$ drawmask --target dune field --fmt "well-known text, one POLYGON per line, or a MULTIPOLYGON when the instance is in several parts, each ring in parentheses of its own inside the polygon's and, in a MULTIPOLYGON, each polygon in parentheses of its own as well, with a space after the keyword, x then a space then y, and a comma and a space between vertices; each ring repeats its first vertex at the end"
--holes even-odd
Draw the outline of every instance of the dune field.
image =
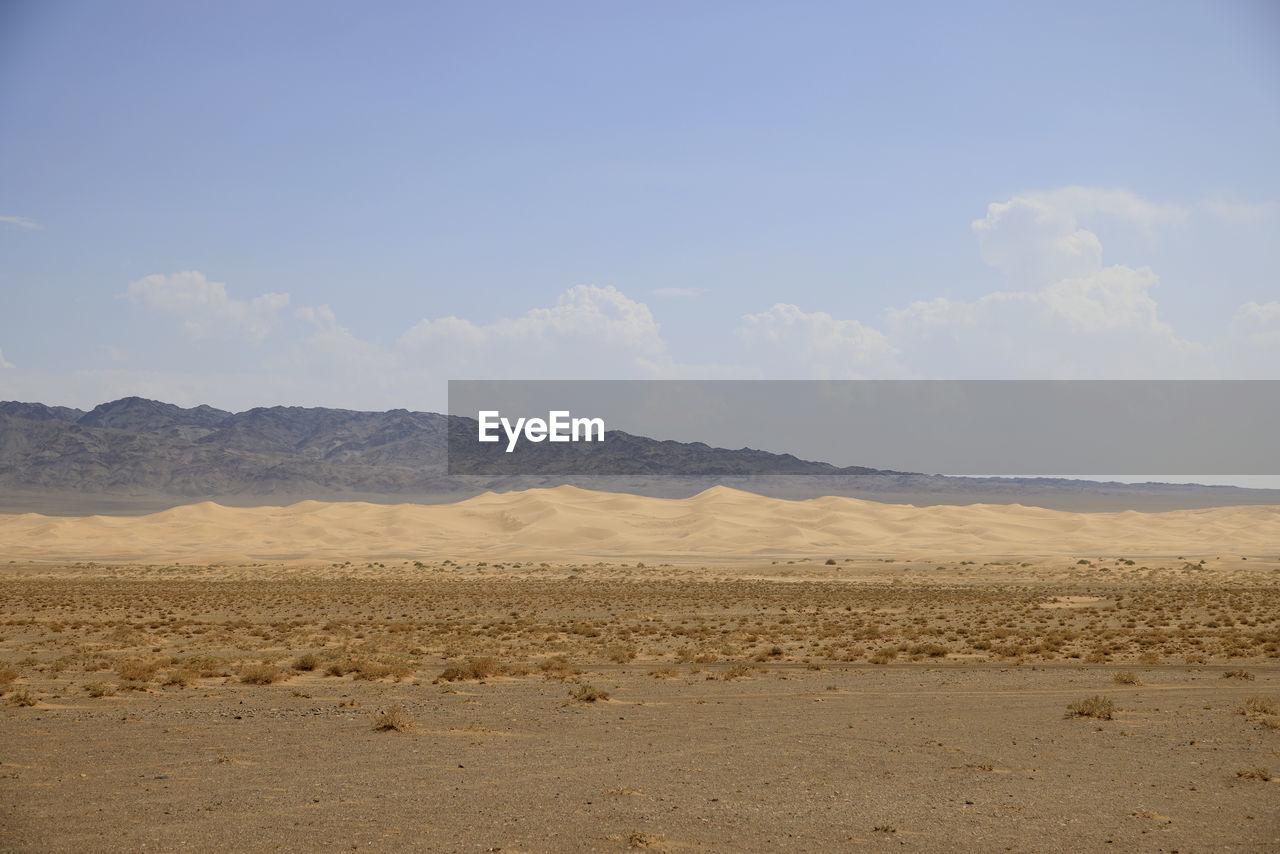
POLYGON ((1083 553, 1170 555, 1228 552, 1258 553, 1280 551, 1280 507, 1252 506, 1144 513, 1073 513, 1015 505, 932 506, 889 505, 839 496, 792 502, 719 487, 686 499, 663 499, 562 487, 481 496, 447 505, 385 505, 306 501, 286 507, 230 508, 207 502, 137 517, 54 517, 31 514, 0 514, 0 540, 9 558, 108 561, 399 558, 425 559, 490 557, 553 560, 653 557, 686 558, 752 558, 783 555, 1063 555, 1083 553))

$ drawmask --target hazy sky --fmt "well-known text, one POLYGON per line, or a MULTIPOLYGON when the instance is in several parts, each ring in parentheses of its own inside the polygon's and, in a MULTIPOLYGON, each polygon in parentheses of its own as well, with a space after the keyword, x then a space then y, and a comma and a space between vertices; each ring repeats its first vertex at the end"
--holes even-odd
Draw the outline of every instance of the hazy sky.
POLYGON ((280 403, 439 410, 448 377, 587 377, 1280 378, 1280 6, 1271 2, 943 3, 78 3, 13 1, 0 4, 0 397, 87 406, 128 394, 233 408, 280 403))

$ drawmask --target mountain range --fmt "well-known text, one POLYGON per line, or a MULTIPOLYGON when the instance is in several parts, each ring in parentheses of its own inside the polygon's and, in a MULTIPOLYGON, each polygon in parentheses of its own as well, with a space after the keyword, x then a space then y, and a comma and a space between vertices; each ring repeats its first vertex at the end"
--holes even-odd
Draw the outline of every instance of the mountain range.
POLYGON ((277 406, 232 412, 201 405, 191 408, 129 396, 86 411, 40 403, 0 402, 0 511, 58 513, 138 513, 206 499, 234 505, 285 504, 304 499, 371 501, 381 503, 440 503, 491 491, 569 484, 660 497, 683 497, 717 484, 787 498, 845 495, 899 503, 1019 503, 1068 509, 1166 509, 1234 504, 1280 504, 1280 490, 1153 484, 1130 485, 1041 478, 959 478, 832 465, 749 449, 728 450, 697 443, 660 441, 613 431, 596 459, 612 474, 541 475, 451 476, 448 472, 449 416, 399 409, 381 412, 277 406), (663 470, 691 472, 681 476, 647 474, 655 460, 663 470))

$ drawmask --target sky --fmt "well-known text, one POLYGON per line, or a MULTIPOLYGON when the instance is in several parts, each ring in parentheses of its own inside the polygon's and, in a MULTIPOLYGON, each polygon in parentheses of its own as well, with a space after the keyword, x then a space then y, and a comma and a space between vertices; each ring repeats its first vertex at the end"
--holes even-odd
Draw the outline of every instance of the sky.
POLYGON ((674 3, 116 3, 0 1, 0 398, 86 407, 130 394, 230 409, 279 404, 438 410, 445 406, 446 380, 473 378, 1280 378, 1280 5, 1268 2, 674 3))

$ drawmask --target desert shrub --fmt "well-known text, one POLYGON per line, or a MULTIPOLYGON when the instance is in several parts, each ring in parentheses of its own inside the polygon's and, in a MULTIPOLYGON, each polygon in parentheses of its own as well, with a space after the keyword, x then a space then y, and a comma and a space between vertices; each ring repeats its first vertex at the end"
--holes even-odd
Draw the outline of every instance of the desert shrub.
POLYGON ((270 684, 285 679, 287 675, 274 664, 264 663, 251 663, 241 667, 239 674, 240 681, 245 684, 264 685, 270 684))
POLYGON ((593 685, 589 683, 584 683, 569 691, 570 696, 577 701, 586 702, 594 702, 610 699, 610 694, 603 690, 597 688, 593 685))
POLYGON ((127 683, 144 685, 152 680, 158 668, 156 663, 138 659, 126 659, 117 663, 115 670, 118 677, 127 683))
POLYGON ((7 665, 0 666, 0 693, 3 693, 20 675, 17 669, 7 665))
POLYGON ((356 680, 374 681, 390 677, 398 680, 412 673, 412 669, 406 665, 399 663, 390 663, 369 659, 360 659, 355 662, 352 671, 356 680))
POLYGON ((1113 675, 1113 681, 1118 684, 1127 685, 1135 685, 1140 684, 1140 680, 1136 673, 1132 671, 1120 671, 1113 675))
POLYGON ((314 671, 319 666, 320 662, 318 656, 313 653, 306 653, 297 657, 292 664, 293 669, 300 671, 314 671))
POLYGON ((114 696, 117 688, 109 683, 100 681, 88 684, 85 688, 88 694, 92 698, 98 698, 114 696))
POLYGON ((501 674, 505 668, 494 658, 487 656, 470 658, 464 663, 449 666, 436 678, 436 682, 475 681, 487 679, 501 674))
POLYGON ((1269 697, 1257 696, 1246 698, 1241 709, 1242 713, 1249 714, 1258 714, 1271 715, 1280 714, 1275 700, 1269 697))
POLYGON ((1255 676, 1251 672, 1241 669, 1232 670, 1226 671, 1222 674, 1222 678, 1231 678, 1249 681, 1255 680, 1255 676))
POLYGON ((678 677, 679 673, 676 669, 668 666, 659 666, 650 670, 648 675, 654 678, 661 678, 665 679, 678 677))
POLYGON ((38 702, 37 698, 28 690, 14 692, 8 699, 8 704, 18 707, 26 707, 35 706, 38 702))
POLYGON ((389 731, 406 732, 415 724, 411 718, 398 703, 375 713, 373 723, 373 730, 383 732, 389 731))
POLYGON ((610 661, 619 664, 628 664, 636 658, 636 652, 633 647, 619 645, 609 647, 606 651, 606 655, 610 661))
POLYGON ((198 674, 190 669, 182 668, 177 668, 167 672, 162 684, 167 687, 174 687, 185 688, 198 678, 198 674))
POLYGON ((725 681, 730 681, 751 675, 751 666, 741 662, 737 662, 736 665, 732 665, 721 672, 721 679, 725 681))
POLYGON ((1111 720, 1117 708, 1113 701, 1100 695, 1095 695, 1086 699, 1074 702, 1068 705, 1068 717, 1086 717, 1104 720, 1111 720))
POLYGON ((563 679, 577 674, 578 672, 565 656, 557 655, 540 662, 538 666, 541 671, 546 675, 550 677, 563 679))
POLYGON ((873 664, 886 664, 897 658, 897 650, 892 647, 886 647, 878 650, 869 657, 868 661, 873 664))

